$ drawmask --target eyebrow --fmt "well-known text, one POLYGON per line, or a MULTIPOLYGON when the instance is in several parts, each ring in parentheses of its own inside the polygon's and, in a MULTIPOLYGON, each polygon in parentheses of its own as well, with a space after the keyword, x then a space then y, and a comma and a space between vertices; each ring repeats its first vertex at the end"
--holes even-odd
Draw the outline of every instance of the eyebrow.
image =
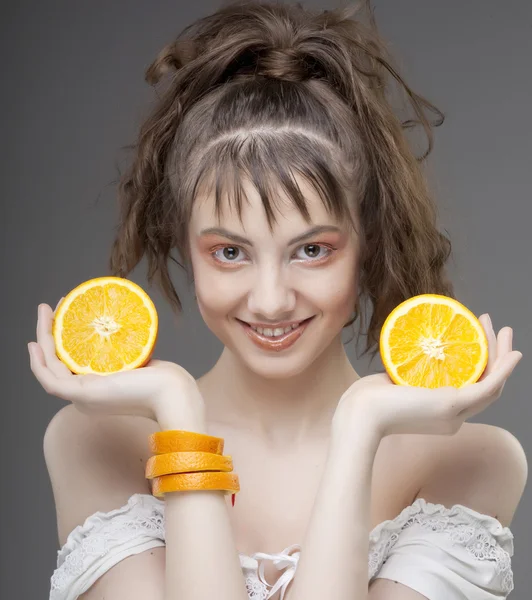
MULTIPOLYGON (((202 230, 199 235, 201 236, 209 234, 215 234, 220 235, 240 244, 244 244, 253 247, 253 243, 246 238, 231 232, 224 228, 216 227, 210 227, 202 230)), ((321 233, 332 232, 341 233, 341 229, 332 225, 319 225, 312 228, 306 232, 297 236, 289 241, 287 245, 291 245, 321 233)))

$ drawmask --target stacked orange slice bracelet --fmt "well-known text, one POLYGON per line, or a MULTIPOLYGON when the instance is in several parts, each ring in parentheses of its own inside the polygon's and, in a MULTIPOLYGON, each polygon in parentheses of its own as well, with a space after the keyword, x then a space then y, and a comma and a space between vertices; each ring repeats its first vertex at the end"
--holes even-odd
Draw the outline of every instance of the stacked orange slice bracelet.
POLYGON ((166 430, 153 433, 149 437, 149 447, 153 455, 147 462, 145 472, 146 478, 152 480, 152 496, 163 497, 165 493, 177 491, 219 490, 232 494, 232 506, 234 506, 236 492, 240 491, 238 476, 232 472, 233 468, 232 456, 223 456, 224 441, 222 438, 194 432, 179 430, 166 430))

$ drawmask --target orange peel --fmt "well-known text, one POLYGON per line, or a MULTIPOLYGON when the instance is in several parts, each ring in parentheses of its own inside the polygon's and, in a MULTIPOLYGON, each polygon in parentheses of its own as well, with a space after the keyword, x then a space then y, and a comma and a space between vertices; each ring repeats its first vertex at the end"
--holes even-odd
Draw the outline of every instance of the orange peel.
POLYGON ((169 454, 156 455, 149 458, 146 464, 145 475, 147 479, 152 479, 159 476, 170 474, 211 471, 229 472, 233 470, 232 456, 223 456, 206 452, 174 452, 169 454))

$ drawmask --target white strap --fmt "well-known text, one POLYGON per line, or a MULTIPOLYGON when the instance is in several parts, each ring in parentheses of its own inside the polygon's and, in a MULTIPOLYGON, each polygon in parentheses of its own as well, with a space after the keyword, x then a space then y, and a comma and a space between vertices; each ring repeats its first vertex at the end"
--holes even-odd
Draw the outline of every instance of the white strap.
POLYGON ((275 567, 280 571, 286 569, 273 586, 265 580, 264 571, 264 563, 260 561, 258 571, 260 580, 271 589, 268 594, 267 599, 271 598, 280 588, 281 592, 279 600, 283 600, 287 587, 292 580, 294 576, 300 554, 299 545, 295 544, 287 548, 280 553, 272 554, 263 553, 259 552, 252 555, 252 558, 259 560, 272 560, 275 567), (292 555, 288 555, 290 551, 297 549, 299 550, 292 555))

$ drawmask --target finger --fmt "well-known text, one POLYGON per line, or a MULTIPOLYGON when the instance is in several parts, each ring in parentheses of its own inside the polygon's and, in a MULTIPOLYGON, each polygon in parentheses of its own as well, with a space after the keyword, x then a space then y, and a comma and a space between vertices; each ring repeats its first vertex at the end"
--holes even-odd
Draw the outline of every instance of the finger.
POLYGON ((497 341, 497 356, 502 357, 511 352, 513 344, 513 329, 510 327, 505 327, 500 330, 497 341))
POLYGON ((480 412, 495 401, 501 394, 507 380, 515 368, 522 358, 522 353, 518 351, 512 351, 498 358, 496 368, 482 381, 459 388, 457 395, 457 403, 461 416, 464 413, 471 416, 480 412))
POLYGON ((497 338, 493 328, 492 322, 488 314, 486 313, 479 318, 485 331, 488 343, 488 359, 487 364, 479 380, 479 382, 492 372, 497 356, 497 338))
POLYGON ((63 399, 68 399, 62 389, 61 382, 47 366, 44 353, 38 343, 32 342, 28 344, 28 349, 30 357, 30 367, 36 378, 47 393, 54 395, 63 399))
POLYGON ((71 372, 65 364, 57 357, 54 339, 52 333, 53 312, 50 306, 46 304, 40 304, 38 308, 37 337, 37 342, 42 350, 46 366, 50 369, 55 376, 60 377, 65 377, 72 376, 71 372))
POLYGON ((497 369, 502 358, 512 351, 512 339, 513 333, 511 327, 503 327, 499 332, 497 336, 497 358, 493 367, 493 369, 497 369))

